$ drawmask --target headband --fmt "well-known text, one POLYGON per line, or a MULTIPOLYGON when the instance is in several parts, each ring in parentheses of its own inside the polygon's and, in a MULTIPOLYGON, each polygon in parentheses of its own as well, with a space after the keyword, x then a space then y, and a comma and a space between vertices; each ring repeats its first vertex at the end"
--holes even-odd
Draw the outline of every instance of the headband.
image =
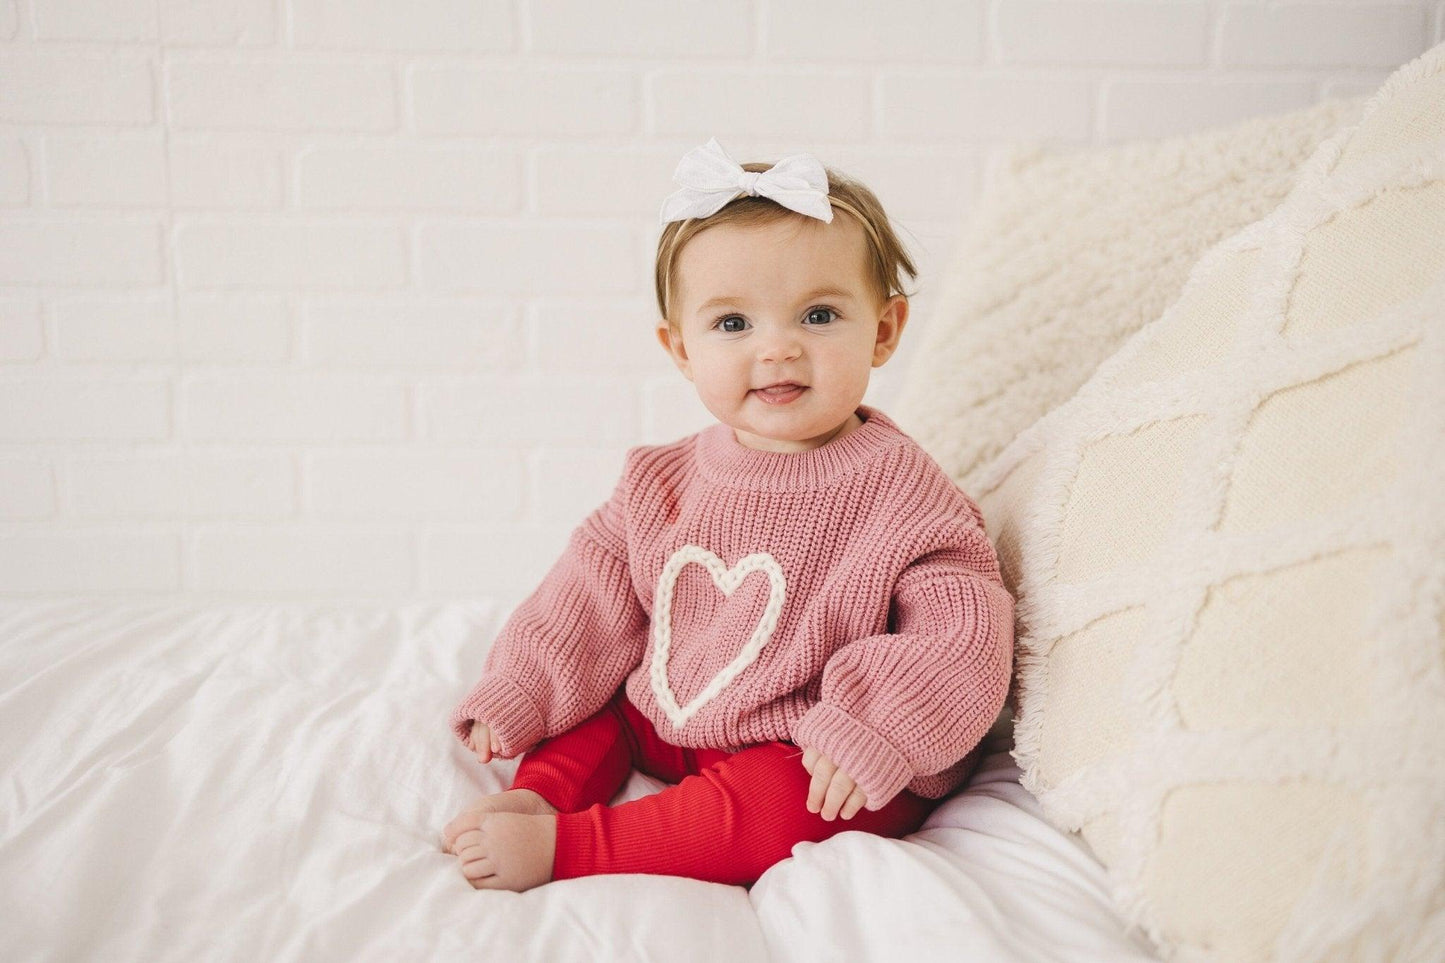
POLYGON ((672 179, 683 186, 664 199, 660 212, 660 223, 693 218, 705 218, 718 211, 741 192, 750 196, 763 196, 797 212, 828 222, 834 217, 829 199, 827 175, 823 165, 810 154, 801 153, 782 158, 765 172, 747 172, 729 157, 714 137, 705 144, 691 150, 681 158, 672 179))

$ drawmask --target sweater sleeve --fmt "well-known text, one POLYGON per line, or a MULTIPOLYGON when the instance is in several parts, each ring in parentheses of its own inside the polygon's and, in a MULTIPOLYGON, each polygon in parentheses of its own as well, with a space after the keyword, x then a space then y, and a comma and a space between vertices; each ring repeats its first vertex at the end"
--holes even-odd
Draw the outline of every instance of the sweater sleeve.
POLYGON ((451 714, 448 724, 464 743, 474 720, 490 725, 507 759, 528 751, 540 741, 566 731, 601 709, 643 657, 649 621, 634 589, 627 560, 625 508, 628 472, 624 472, 610 499, 592 512, 572 533, 564 551, 537 588, 512 613, 489 649, 479 680, 451 714))
POLYGON ((799 746, 816 748, 852 778, 867 798, 866 809, 879 810, 917 776, 937 773, 961 760, 987 734, 1006 698, 1012 671, 1014 601, 999 577, 996 557, 981 526, 968 527, 976 534, 962 547, 929 552, 909 565, 894 583, 888 633, 861 638, 836 650, 823 667, 820 699, 792 728, 793 741, 799 746))

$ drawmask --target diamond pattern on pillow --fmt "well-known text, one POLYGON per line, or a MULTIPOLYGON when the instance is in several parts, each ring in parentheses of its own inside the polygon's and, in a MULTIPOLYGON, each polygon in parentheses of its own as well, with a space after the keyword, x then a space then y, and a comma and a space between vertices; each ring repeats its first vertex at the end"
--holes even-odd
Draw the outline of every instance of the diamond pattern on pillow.
POLYGON ((1346 550, 1270 571, 1240 575, 1209 587, 1192 632, 1183 644, 1171 685, 1176 696, 1181 729, 1199 731, 1277 727, 1369 724, 1375 694, 1358 680, 1370 678, 1372 661, 1381 655, 1378 640, 1369 638, 1354 591, 1359 583, 1374 584, 1389 553, 1379 546, 1346 550), (1301 662, 1273 640, 1295 633, 1308 625, 1310 658, 1301 662))
POLYGON ((1192 416, 1147 424, 1127 434, 1100 438, 1085 447, 1063 516, 1056 572, 1060 582, 1078 582, 1102 574, 1124 560, 1139 562, 1152 558, 1174 524, 1181 491, 1205 416, 1192 416), (1150 471, 1137 471, 1141 458, 1150 461, 1150 471))
POLYGON ((1274 391, 1255 408, 1239 442, 1225 498, 1220 532, 1239 533, 1295 522, 1346 509, 1353 500, 1389 484, 1397 472, 1396 450, 1406 418, 1409 388, 1420 381, 1418 352, 1409 346, 1379 358, 1358 362, 1319 378, 1274 391))
POLYGON ((1424 187, 1388 189, 1357 207, 1340 212, 1311 233, 1302 256, 1299 279, 1291 293, 1284 331, 1290 338, 1307 338, 1375 317, 1387 306, 1417 297, 1445 269, 1445 204, 1441 204, 1445 183, 1435 182, 1424 187), (1330 283, 1342 271, 1349 271, 1361 245, 1385 253, 1367 272, 1356 272, 1357 284, 1344 287, 1330 283))
POLYGON ((1299 111, 1175 137, 1094 148, 1056 150, 1033 144, 1017 150, 992 172, 978 206, 944 274, 935 304, 922 329, 893 411, 895 419, 968 491, 979 473, 1021 431, 1068 398, 1127 339, 1176 300, 1192 266, 1210 246, 1274 209, 1291 188, 1297 168, 1335 130, 1360 118, 1366 97, 1327 101, 1299 111))
POLYGON ((1108 868, 1119 908, 1171 959, 1242 961, 1434 958, 1445 941, 1445 658, 1441 612, 1445 605, 1445 151, 1445 44, 1399 69, 1369 101, 1358 125, 1343 128, 1312 154, 1278 208, 1204 253, 1173 304, 1100 365, 1074 396, 1017 436, 973 485, 1018 604, 1015 756, 1048 818, 1080 833, 1108 868))

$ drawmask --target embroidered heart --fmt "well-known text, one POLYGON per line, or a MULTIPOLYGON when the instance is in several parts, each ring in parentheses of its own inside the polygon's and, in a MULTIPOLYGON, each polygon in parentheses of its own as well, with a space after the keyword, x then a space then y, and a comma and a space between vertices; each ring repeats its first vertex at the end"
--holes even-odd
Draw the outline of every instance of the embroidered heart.
POLYGON ((775 630, 779 620, 785 595, 785 581, 781 567, 775 558, 767 553, 756 553, 743 557, 730 570, 718 556, 704 548, 689 544, 675 551, 665 565, 659 577, 653 612, 653 654, 651 666, 651 685, 659 704, 677 729, 683 728, 691 716, 717 695, 744 669, 754 661, 775 630), (695 562, 707 568, 716 587, 729 597, 748 574, 758 570, 767 574, 770 584, 770 595, 761 618, 746 644, 734 659, 721 669, 685 707, 679 708, 666 673, 671 643, 671 608, 674 586, 679 573, 686 564, 695 562))

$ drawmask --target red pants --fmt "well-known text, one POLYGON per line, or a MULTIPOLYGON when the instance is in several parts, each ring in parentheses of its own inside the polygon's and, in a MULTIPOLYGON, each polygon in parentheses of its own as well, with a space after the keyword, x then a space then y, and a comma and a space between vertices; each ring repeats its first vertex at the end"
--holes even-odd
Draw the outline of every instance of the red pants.
POLYGON ((802 750, 792 743, 777 741, 751 745, 735 753, 714 749, 690 749, 666 743, 620 688, 608 705, 573 729, 541 742, 521 757, 511 787, 532 789, 557 808, 554 880, 617 872, 673 875, 749 887, 770 867, 790 855, 795 842, 822 840, 849 829, 897 838, 917 830, 938 802, 903 790, 878 812, 862 808, 851 818, 827 820, 805 808, 812 777, 802 764, 802 750), (634 768, 675 785, 610 808, 607 803, 621 788, 634 768))

